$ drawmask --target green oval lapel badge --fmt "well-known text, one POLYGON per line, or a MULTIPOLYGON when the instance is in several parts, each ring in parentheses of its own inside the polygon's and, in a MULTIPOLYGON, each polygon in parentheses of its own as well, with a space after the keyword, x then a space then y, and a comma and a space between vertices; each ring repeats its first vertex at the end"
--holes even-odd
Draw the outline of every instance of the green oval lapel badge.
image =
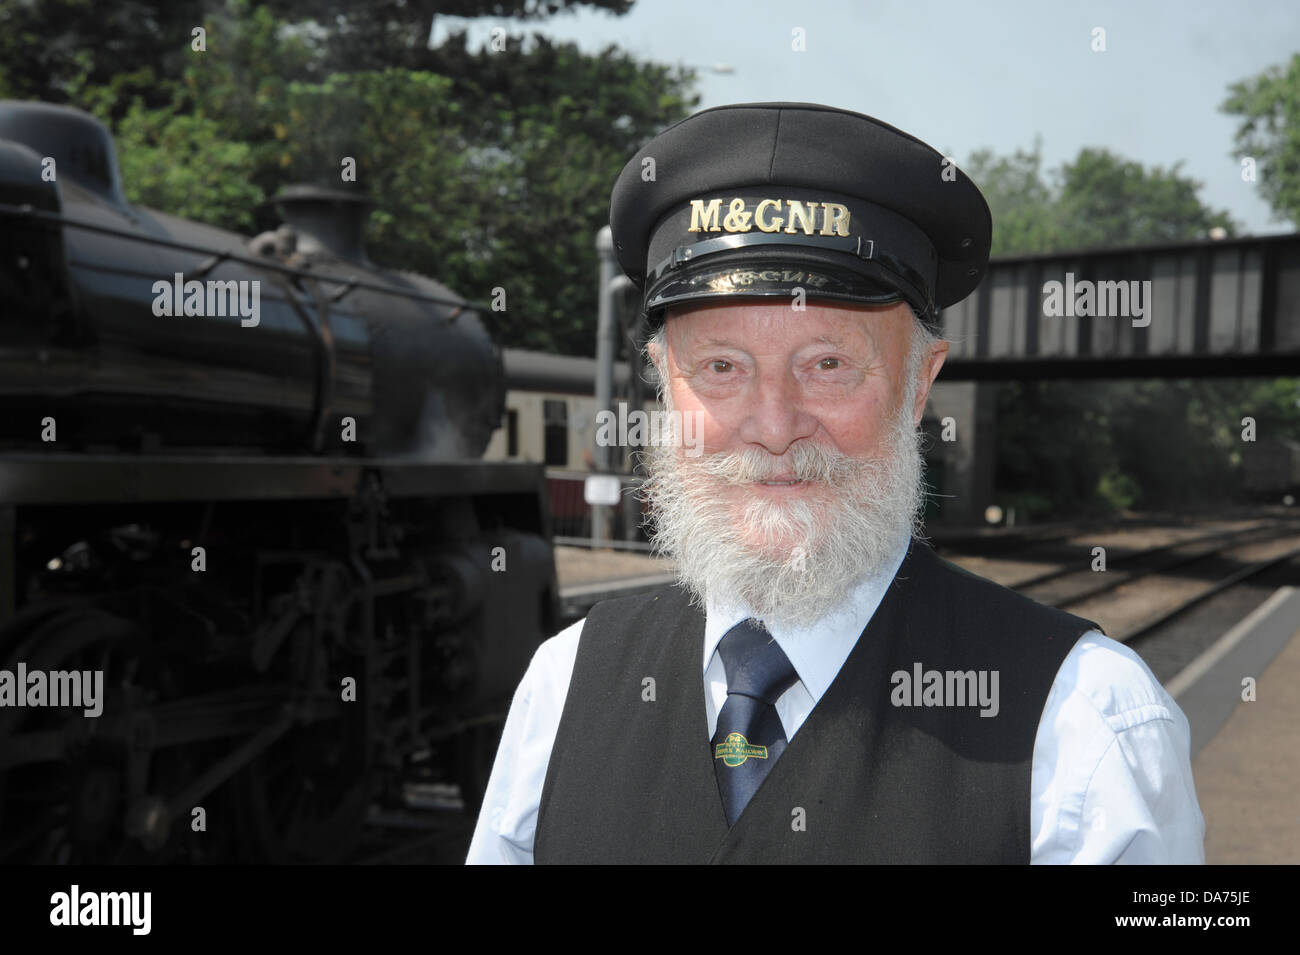
POLYGON ((764 759, 768 758, 767 746, 750 744, 744 735, 737 733, 730 733, 724 742, 717 744, 715 748, 715 759, 722 759, 727 767, 736 767, 742 765, 748 758, 764 759))

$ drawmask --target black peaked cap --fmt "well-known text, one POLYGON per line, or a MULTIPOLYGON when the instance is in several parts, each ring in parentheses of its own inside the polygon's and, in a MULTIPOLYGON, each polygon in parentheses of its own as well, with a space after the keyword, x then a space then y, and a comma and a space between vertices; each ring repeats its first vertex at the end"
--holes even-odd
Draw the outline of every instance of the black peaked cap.
POLYGON ((670 304, 731 295, 790 295, 793 286, 804 287, 808 297, 867 303, 907 300, 928 324, 936 309, 957 303, 976 289, 987 268, 992 226, 989 208, 976 185, 930 145, 871 116, 817 104, 757 103, 723 106, 701 111, 664 130, 627 162, 612 191, 610 221, 616 257, 624 271, 645 295, 643 303, 652 318, 670 304))

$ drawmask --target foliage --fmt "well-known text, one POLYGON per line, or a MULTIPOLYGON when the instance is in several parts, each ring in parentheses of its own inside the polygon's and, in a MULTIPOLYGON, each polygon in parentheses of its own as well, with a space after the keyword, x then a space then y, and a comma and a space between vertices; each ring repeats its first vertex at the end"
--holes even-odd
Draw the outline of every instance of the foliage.
POLYGON ((116 0, 112 4, 88 0, 0 0, 0 96, 85 106, 82 96, 88 91, 110 90, 124 112, 131 104, 130 92, 140 93, 148 107, 161 107, 172 101, 168 86, 154 89, 141 78, 178 76, 188 56, 192 28, 202 23, 210 4, 200 0, 116 0))
POLYGON ((1042 170, 1041 142, 1036 142, 1032 151, 1019 150, 1010 157, 999 157, 986 149, 973 153, 965 168, 989 203, 994 225, 992 252, 994 257, 1124 246, 1208 238, 1211 228, 1220 227, 1231 237, 1238 228, 1225 211, 1211 211, 1196 196, 1201 184, 1180 174, 1180 163, 1167 170, 1126 160, 1105 150, 1084 148, 1077 157, 1046 176, 1042 170))
POLYGON ((1236 227, 1226 212, 1215 212, 1202 205, 1196 194, 1201 184, 1180 175, 1178 162, 1171 169, 1147 168, 1137 162, 1125 160, 1103 149, 1082 149, 1073 163, 1066 163, 1061 170, 1059 241, 1075 248, 1116 248, 1134 244, 1159 243, 1208 238, 1212 228, 1223 228, 1227 236, 1235 235, 1236 227))
POLYGON ((1259 188, 1278 218, 1300 222, 1300 53, 1293 54, 1286 67, 1274 66, 1255 77, 1243 80, 1229 87, 1229 95, 1220 108, 1225 113, 1243 117, 1235 136, 1236 156, 1255 158, 1259 188))
POLYGON ((1095 388, 1062 386, 1056 382, 1032 381, 1009 381, 997 386, 997 439, 995 485, 1004 509, 1015 505, 1019 514, 1032 518, 1106 511, 1115 503, 1101 492, 1101 481, 1116 470, 1116 459, 1104 406, 1095 388), (1050 488, 1050 499, 1041 493, 1050 488))
POLYGON ((996 257, 1045 251, 1065 246, 1056 197, 1042 172, 1041 140, 1037 140, 1032 151, 1017 150, 1013 156, 999 157, 986 148, 973 153, 964 168, 979 187, 989 205, 993 222, 992 255, 996 257))
POLYGON ((164 210, 187 219, 205 220, 230 229, 248 231, 253 228, 253 207, 264 198, 262 191, 250 181, 252 150, 248 144, 224 137, 219 123, 203 116, 179 114, 172 109, 147 110, 137 98, 116 129, 120 168, 130 202, 164 210))

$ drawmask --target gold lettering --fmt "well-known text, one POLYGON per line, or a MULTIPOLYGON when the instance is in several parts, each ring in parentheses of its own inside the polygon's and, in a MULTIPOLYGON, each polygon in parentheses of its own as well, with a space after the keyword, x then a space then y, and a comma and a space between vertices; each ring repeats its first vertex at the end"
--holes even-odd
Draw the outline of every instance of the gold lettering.
POLYGON ((767 233, 775 232, 779 230, 784 221, 783 217, 777 217, 769 224, 764 215, 768 207, 778 210, 781 208, 781 200, 764 199, 758 204, 754 216, 755 224, 760 231, 767 233))
POLYGON ((842 237, 849 237, 849 231, 850 213, 846 206, 838 203, 831 203, 823 202, 823 227, 819 233, 824 236, 835 234, 842 237))
POLYGON ((745 200, 741 198, 736 198, 730 201, 728 214, 723 221, 724 228, 729 232, 744 232, 749 231, 751 214, 745 211, 745 200))
POLYGON ((710 231, 715 232, 722 231, 719 222, 722 200, 718 197, 709 201, 707 208, 702 200, 691 200, 691 224, 688 231, 693 232, 710 231))
POLYGON ((810 203, 806 208, 802 202, 791 199, 787 199, 790 215, 789 224, 785 230, 785 234, 794 234, 795 230, 796 219, 800 220, 805 235, 812 235, 814 231, 814 222, 816 203, 810 203))

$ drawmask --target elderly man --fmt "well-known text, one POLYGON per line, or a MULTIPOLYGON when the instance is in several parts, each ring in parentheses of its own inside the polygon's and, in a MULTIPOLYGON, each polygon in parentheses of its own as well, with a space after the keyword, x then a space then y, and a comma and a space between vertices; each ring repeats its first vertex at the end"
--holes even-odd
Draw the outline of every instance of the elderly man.
POLYGON ((809 104, 748 104, 703 111, 661 133, 628 163, 613 192, 610 221, 621 265, 644 292, 653 335, 647 346, 667 409, 693 416, 701 455, 664 443, 647 454, 655 543, 678 563, 679 584, 644 596, 608 601, 540 647, 513 701, 469 853, 469 862, 1202 862, 1203 828, 1189 766, 1187 720, 1137 656, 1083 619, 1040 605, 942 561, 918 538, 923 489, 918 424, 948 348, 935 327, 936 309, 964 299, 984 275, 991 234, 989 210, 975 185, 931 147, 869 116, 809 104))

